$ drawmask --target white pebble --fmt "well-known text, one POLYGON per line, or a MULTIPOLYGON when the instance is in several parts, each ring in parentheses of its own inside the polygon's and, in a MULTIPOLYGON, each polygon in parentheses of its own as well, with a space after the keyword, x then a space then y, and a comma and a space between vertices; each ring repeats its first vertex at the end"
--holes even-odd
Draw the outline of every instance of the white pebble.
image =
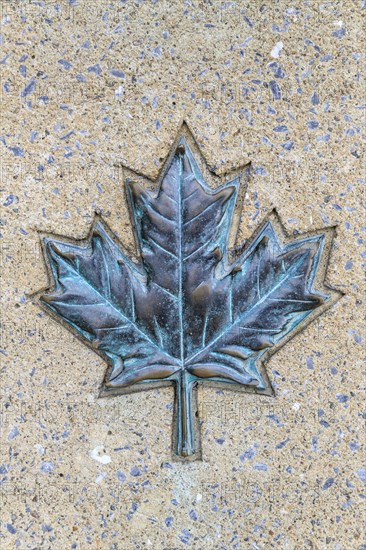
POLYGON ((280 55, 283 47, 283 43, 280 41, 279 43, 278 41, 272 50, 270 55, 275 58, 278 58, 280 55))
POLYGON ((103 454, 99 454, 104 451, 104 447, 101 445, 93 449, 90 454, 91 458, 103 464, 107 464, 111 462, 111 459, 109 455, 103 454))

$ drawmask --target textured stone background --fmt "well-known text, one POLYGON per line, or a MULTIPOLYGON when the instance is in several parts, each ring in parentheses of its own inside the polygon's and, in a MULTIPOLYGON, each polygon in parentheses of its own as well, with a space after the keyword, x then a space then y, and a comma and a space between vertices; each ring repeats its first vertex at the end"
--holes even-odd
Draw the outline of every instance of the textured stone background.
POLYGON ((362 381, 364 295, 362 286, 366 255, 362 188, 365 176, 361 160, 364 127, 362 1, 319 1, 260 0, 251 2, 187 1, 125 2, 0 0, 1 22, 1 267, 2 277, 0 494, 1 498, 1 548, 203 549, 362 549, 362 526, 366 473, 362 457, 364 442, 362 381), (48 284, 39 242, 39 232, 85 238, 97 210, 132 252, 132 234, 122 184, 121 162, 154 179, 184 119, 188 122, 209 165, 220 175, 251 161, 252 169, 242 217, 241 238, 247 238, 274 206, 290 234, 337 224, 337 229, 328 274, 328 283, 346 294, 338 303, 284 347, 268 363, 268 373, 277 393, 274 399, 204 388, 199 391, 204 461, 187 464, 173 462, 170 449, 173 389, 163 389, 109 399, 97 399, 105 368, 102 359, 42 312, 29 295, 48 284))

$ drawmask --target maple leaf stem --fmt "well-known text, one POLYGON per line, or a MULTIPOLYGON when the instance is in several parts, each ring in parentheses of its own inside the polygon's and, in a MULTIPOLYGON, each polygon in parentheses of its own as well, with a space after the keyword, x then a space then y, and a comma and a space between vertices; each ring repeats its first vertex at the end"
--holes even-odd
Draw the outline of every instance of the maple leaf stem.
POLYGON ((193 381, 190 375, 186 370, 182 369, 176 385, 176 399, 177 403, 176 407, 177 437, 177 454, 184 457, 192 455, 196 452, 193 435, 194 431, 192 405, 192 391, 193 381))

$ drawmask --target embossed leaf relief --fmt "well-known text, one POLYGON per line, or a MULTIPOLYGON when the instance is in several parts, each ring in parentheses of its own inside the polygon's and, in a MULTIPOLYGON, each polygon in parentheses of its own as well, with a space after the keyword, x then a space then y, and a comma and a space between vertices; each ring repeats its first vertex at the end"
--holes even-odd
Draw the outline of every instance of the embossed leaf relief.
POLYGON ((201 379, 246 385, 263 392, 269 385, 259 367, 259 360, 330 297, 312 289, 325 241, 325 234, 315 235, 283 245, 271 221, 267 221, 254 238, 235 259, 229 260, 228 237, 239 187, 239 178, 214 190, 206 185, 186 141, 182 139, 163 178, 157 196, 153 195, 134 181, 126 184, 140 251, 140 262, 134 262, 124 253, 101 221, 97 221, 87 245, 79 245, 48 238, 44 242, 55 285, 54 289, 41 297, 42 303, 71 327, 106 358, 111 365, 105 383, 106 388, 115 389, 160 380, 176 383, 176 412, 177 422, 176 453, 186 457, 197 451, 192 406, 192 387, 201 379))

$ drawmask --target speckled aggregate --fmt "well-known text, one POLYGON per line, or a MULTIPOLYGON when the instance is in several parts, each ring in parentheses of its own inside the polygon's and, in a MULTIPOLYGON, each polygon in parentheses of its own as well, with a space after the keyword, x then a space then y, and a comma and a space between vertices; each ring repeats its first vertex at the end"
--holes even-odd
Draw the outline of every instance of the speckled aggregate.
POLYGON ((364 316, 365 222, 363 204, 365 127, 363 2, 358 0, 331 1, 185 2, 32 1, 0 0, 1 140, 1 182, 0 253, 2 284, 0 443, 1 548, 196 549, 363 549, 366 469, 364 459, 364 316), (171 460, 172 389, 167 388, 106 399, 97 399, 106 367, 101 358, 39 310, 31 295, 48 284, 38 233, 85 238, 96 212, 101 214, 132 256, 134 244, 123 183, 122 164, 155 179, 184 119, 188 123, 208 163, 218 176, 252 162, 238 239, 247 239, 275 206, 290 236, 337 224, 327 279, 329 284, 345 293, 343 298, 272 357, 267 366, 276 398, 200 388, 198 396, 204 460, 186 464, 171 460))

